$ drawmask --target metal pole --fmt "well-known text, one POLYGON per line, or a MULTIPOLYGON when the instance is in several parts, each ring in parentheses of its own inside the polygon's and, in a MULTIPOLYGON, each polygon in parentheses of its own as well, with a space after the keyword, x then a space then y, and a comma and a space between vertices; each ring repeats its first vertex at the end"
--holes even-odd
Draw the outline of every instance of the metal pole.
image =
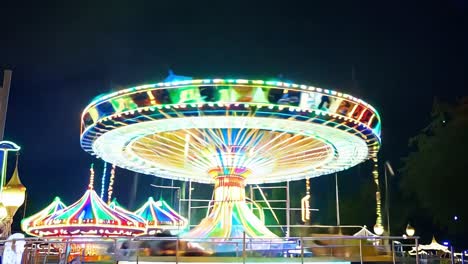
POLYGON ((3 81, 3 85, 0 90, 0 140, 3 140, 5 127, 6 123, 7 112, 9 95, 11 80, 12 75, 12 71, 10 70, 5 70, 4 72, 3 81))
POLYGON ((4 150, 1 150, 3 153, 2 167, 1 176, 0 193, 1 193, 6 182, 7 163, 8 152, 5 148, 4 150))
POLYGON ((177 264, 179 260, 178 261, 179 251, 179 238, 177 235, 176 242, 176 264, 177 264))
POLYGON ((388 187, 387 174, 387 167, 385 163, 384 169, 385 185, 385 202, 386 210, 387 224, 388 236, 391 236, 390 227, 390 222, 389 205, 390 195, 388 187))
POLYGON ((65 250, 65 263, 68 263, 68 258, 70 253, 69 248, 69 238, 66 243, 65 250))
POLYGON ((254 201, 253 185, 250 185, 250 196, 251 203, 250 205, 252 211, 254 207, 253 203, 254 201))
POLYGON ((86 245, 88 244, 85 243, 83 248, 82 249, 81 253, 79 257, 79 262, 82 263, 84 262, 84 260, 86 252, 86 247, 87 247, 86 245))
POLYGON ((117 239, 113 239, 113 249, 114 247, 113 253, 114 259, 116 263, 118 263, 117 248, 118 242, 117 244, 117 239))
POLYGON ((183 213, 181 211, 181 189, 179 188, 180 189, 176 189, 177 196, 178 200, 178 210, 179 214, 183 213))
POLYGON ((188 207, 188 212, 187 216, 188 220, 188 227, 190 231, 191 221, 191 205, 192 189, 192 182, 190 179, 189 184, 188 207))
POLYGON ((301 235, 300 239, 301 249, 301 264, 305 263, 304 262, 304 244, 303 246, 304 240, 303 242, 303 238, 301 235))
POLYGON ((243 264, 247 263, 246 262, 246 234, 247 233, 243 232, 243 245, 242 252, 243 264))
MULTIPOLYGON (((335 173, 335 181, 336 201, 336 219, 338 228, 340 225, 341 227, 340 219, 340 215, 339 198, 339 193, 338 182, 337 173, 335 173)), ((341 229, 340 230, 341 232, 341 229)))
POLYGON ((454 257, 454 248, 452 244, 450 248, 451 252, 451 264, 455 264, 454 257))
POLYGON ((461 264, 464 264, 464 259, 465 251, 462 251, 461 254, 461 264))
MULTIPOLYGON (((174 193, 175 192, 171 191, 171 203, 174 208, 175 206, 174 197, 174 193)), ((174 180, 171 180, 171 187, 174 187, 174 180)))
POLYGON ((25 196, 23 210, 23 219, 26 218, 27 200, 28 202, 28 194, 29 193, 25 192, 25 196))
POLYGON ((391 243, 392 247, 392 256, 393 264, 397 263, 396 262, 395 257, 395 248, 393 247, 395 247, 393 239, 391 242, 393 243, 391 243))
MULTIPOLYGON (((3 85, 0 90, 0 140, 3 140, 7 114, 8 103, 9 93, 11 80, 12 70, 5 70, 3 78, 3 85)), ((3 149, 3 163, 0 188, 0 192, 2 191, 4 186, 6 182, 6 170, 8 151, 3 149)))
POLYGON ((362 247, 362 239, 359 239, 359 243, 360 257, 360 263, 363 264, 363 260, 362 247))
POLYGON ((130 192, 129 208, 133 208, 133 206, 134 202, 135 202, 138 185, 139 177, 139 173, 135 172, 134 174, 132 186, 131 193, 130 192))
POLYGON ((418 238, 416 238, 415 241, 416 257, 416 264, 419 264, 419 247, 418 238))
POLYGON ((287 181, 286 192, 286 226, 287 224, 286 233, 286 237, 289 237, 290 235, 290 194, 289 190, 290 184, 289 180, 287 181))
MULTIPOLYGON (((43 264, 46 264, 47 259, 50 253, 50 243, 51 242, 47 243, 48 247, 46 255, 45 255, 43 260, 43 264)), ((34 256, 34 262, 35 260, 36 256, 35 258, 34 256)))

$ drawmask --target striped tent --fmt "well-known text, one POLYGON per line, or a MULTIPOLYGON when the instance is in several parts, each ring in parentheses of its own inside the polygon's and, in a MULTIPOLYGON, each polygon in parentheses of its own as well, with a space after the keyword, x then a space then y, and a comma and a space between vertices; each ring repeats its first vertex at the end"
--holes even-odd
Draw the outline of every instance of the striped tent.
POLYGON ((36 226, 29 230, 32 235, 44 237, 51 236, 100 236, 104 237, 119 236, 134 236, 143 234, 147 231, 144 220, 113 209, 103 201, 91 186, 78 201, 68 207, 56 212, 37 222, 36 226))
POLYGON ((31 233, 31 229, 34 229, 35 226, 49 216, 59 211, 63 210, 66 206, 60 199, 59 197, 55 197, 52 203, 51 203, 46 207, 37 213, 29 217, 25 218, 21 221, 21 229, 26 233, 30 235, 35 235, 37 234, 31 233))
POLYGON ((187 225, 188 221, 174 210, 161 198, 160 200, 156 201, 151 197, 149 197, 148 201, 144 204, 134 213, 139 216, 145 220, 147 225, 149 235, 153 235, 166 230, 175 231, 184 229, 187 225))

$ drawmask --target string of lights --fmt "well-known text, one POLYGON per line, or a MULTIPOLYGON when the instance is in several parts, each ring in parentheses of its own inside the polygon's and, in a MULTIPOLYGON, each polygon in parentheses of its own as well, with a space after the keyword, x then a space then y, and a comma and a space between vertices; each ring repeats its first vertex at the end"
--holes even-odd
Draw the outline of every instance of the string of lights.
POLYGON ((94 187, 94 164, 92 163, 90 167, 90 175, 88 189, 92 190, 94 187))
POLYGON ((377 215, 376 219, 376 223, 374 227, 374 232, 378 235, 382 235, 384 231, 384 228, 382 222, 381 200, 381 192, 379 180, 379 173, 378 169, 379 169, 377 156, 372 159, 373 163, 373 168, 372 172, 373 178, 376 188, 376 215, 377 215))
POLYGON ((112 200, 113 187, 115 175, 115 166, 113 163, 112 168, 110 173, 110 177, 108 189, 108 195, 107 199, 109 205, 110 204, 112 200))
POLYGON ((101 199, 104 199, 104 195, 106 183, 107 166, 107 162, 104 162, 102 178, 101 179, 101 193, 100 195, 101 199))

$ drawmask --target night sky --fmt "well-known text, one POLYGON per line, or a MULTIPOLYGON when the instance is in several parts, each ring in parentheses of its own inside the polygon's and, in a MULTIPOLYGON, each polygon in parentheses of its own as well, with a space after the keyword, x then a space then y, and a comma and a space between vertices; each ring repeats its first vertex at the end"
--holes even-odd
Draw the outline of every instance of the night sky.
MULTIPOLYGON (((28 190, 27 216, 38 210, 58 195, 68 204, 74 202, 85 190, 88 180, 89 164, 94 161, 99 169, 103 165, 81 149, 79 141, 81 111, 95 96, 132 85, 162 81, 170 68, 177 74, 201 78, 224 77, 259 79, 277 77, 287 80, 350 93, 367 101, 377 108, 381 114, 383 123, 381 158, 390 161, 398 168, 400 159, 408 153, 407 141, 429 122, 434 97, 452 100, 458 96, 467 94, 468 86, 467 68, 468 64, 468 0, 446 0, 442 1, 363 1, 355 5, 355 1, 323 1, 329 4, 303 4, 293 1, 241 4, 236 1, 202 2, 148 1, 144 4, 133 1, 110 1, 105 4, 87 4, 83 1, 49 3, 41 1, 39 7, 20 2, 11 7, 12 1, 1 7, 0 68, 13 70, 5 138, 21 145, 20 175, 28 190)), ((129 195, 134 173, 119 169, 117 173, 115 192, 123 204, 132 203, 129 195)), ((141 201, 155 191, 148 185, 155 180, 150 176, 140 176, 137 201, 141 201)), ((342 186, 358 190, 360 186, 342 186)), ((316 199, 324 196, 317 192, 316 199)))

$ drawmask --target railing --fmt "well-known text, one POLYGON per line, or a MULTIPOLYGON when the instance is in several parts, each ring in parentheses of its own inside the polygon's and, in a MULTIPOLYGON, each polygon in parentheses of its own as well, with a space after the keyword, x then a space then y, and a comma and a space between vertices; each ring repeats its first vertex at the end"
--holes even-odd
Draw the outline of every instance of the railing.
POLYGON ((147 237, 125 238, 51 238, 43 239, 33 238, 11 241, 0 241, 1 248, 7 248, 20 241, 26 241, 22 263, 44 264, 49 263, 94 263, 185 263, 189 262, 202 263, 248 263, 285 262, 292 263, 333 262, 340 263, 361 262, 414 263, 419 264, 419 255, 411 256, 404 252, 418 246, 418 238, 390 237, 321 236, 315 237, 268 238, 249 238, 244 236, 239 238, 225 239, 205 238, 189 239, 174 237, 147 237))

